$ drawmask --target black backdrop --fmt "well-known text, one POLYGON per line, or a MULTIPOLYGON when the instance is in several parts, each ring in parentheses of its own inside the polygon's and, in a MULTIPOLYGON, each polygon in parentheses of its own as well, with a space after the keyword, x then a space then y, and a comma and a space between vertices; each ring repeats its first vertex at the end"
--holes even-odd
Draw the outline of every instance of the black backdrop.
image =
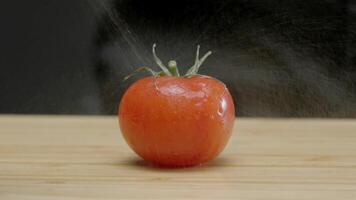
POLYGON ((113 1, 67 1, 42 0, 24 1, 7 1, 1 2, 0 11, 1 30, 0 35, 0 113, 90 114, 112 114, 116 112, 117 105, 123 92, 135 79, 122 83, 121 79, 136 67, 143 65, 153 65, 150 53, 152 42, 158 42, 158 51, 165 61, 174 56, 185 70, 192 62, 195 46, 201 43, 203 51, 211 49, 214 53, 201 72, 224 80, 234 97, 238 115, 245 116, 326 117, 356 117, 356 39, 356 3, 349 1, 324 0, 320 1, 198 1, 119 0, 113 1))

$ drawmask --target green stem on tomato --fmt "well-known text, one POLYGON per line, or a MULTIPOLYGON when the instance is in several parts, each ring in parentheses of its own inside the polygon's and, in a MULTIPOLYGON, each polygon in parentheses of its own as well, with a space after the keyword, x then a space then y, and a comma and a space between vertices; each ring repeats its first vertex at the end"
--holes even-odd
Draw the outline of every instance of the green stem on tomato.
POLYGON ((210 51, 208 51, 200 60, 199 56, 200 46, 198 45, 197 47, 195 63, 194 64, 187 72, 184 76, 186 77, 190 77, 197 74, 198 72, 200 67, 207 58, 207 57, 211 55, 213 53, 210 51))
POLYGON ((158 66, 159 66, 166 75, 171 76, 173 75, 171 73, 167 68, 162 62, 156 54, 155 49, 156 45, 154 42, 152 49, 153 57, 158 66))
MULTIPOLYGON (((177 66, 177 62, 174 60, 170 60, 168 63, 168 67, 166 67, 157 55, 155 50, 156 46, 155 42, 152 47, 152 52, 154 60, 159 67, 160 67, 162 71, 157 72, 148 67, 142 67, 135 70, 135 71, 124 78, 124 81, 131 77, 133 75, 139 72, 143 72, 145 71, 149 72, 154 76, 156 77, 161 76, 171 76, 180 77, 180 74, 177 66)), ((199 58, 200 49, 200 45, 197 46, 195 61, 193 65, 189 69, 183 76, 188 78, 194 75, 198 74, 199 69, 200 67, 207 58, 207 57, 211 55, 212 53, 213 52, 209 51, 201 58, 199 58)))
POLYGON ((177 62, 175 60, 171 60, 168 62, 168 66, 169 70, 172 74, 174 76, 180 77, 179 71, 177 66, 177 62))
POLYGON ((135 70, 130 74, 124 77, 123 81, 125 81, 137 73, 142 72, 149 72, 154 76, 160 76, 160 73, 155 72, 155 71, 148 67, 142 67, 138 68, 135 70))

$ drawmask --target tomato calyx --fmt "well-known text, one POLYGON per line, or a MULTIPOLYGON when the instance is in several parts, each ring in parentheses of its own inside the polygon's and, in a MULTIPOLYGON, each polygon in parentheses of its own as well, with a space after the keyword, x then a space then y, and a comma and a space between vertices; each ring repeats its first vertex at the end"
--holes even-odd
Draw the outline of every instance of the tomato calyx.
POLYGON ((195 62, 191 68, 190 66, 190 68, 184 76, 186 77, 190 77, 194 75, 198 74, 199 69, 200 67, 204 62, 207 58, 207 57, 211 55, 212 53, 213 52, 209 51, 201 58, 199 58, 200 45, 197 46, 196 57, 195 62))
POLYGON ((188 78, 198 74, 199 69, 200 67, 203 63, 212 53, 211 51, 208 51, 204 56, 200 58, 199 56, 200 50, 200 45, 197 46, 195 61, 194 63, 183 76, 180 75, 179 70, 177 66, 177 62, 174 60, 170 60, 168 63, 168 67, 164 65, 160 58, 157 56, 155 48, 156 48, 156 44, 154 43, 152 47, 152 50, 153 58, 156 64, 160 67, 161 71, 157 72, 153 70, 149 67, 141 67, 137 69, 133 72, 124 78, 124 81, 128 79, 135 74, 141 72, 147 72, 151 73, 154 77, 167 76, 183 77, 187 77, 188 78))

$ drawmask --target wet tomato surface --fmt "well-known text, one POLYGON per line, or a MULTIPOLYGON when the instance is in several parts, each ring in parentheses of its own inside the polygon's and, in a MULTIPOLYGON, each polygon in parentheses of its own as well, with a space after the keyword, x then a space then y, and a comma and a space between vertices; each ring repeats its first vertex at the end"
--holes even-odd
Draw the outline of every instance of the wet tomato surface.
POLYGON ((224 84, 218 80, 208 76, 196 75, 189 77, 182 77, 168 76, 156 77, 152 76, 141 79, 132 84, 125 93, 120 103, 118 112, 120 128, 123 135, 128 144, 136 153, 144 159, 158 165, 176 167, 197 165, 208 161, 214 158, 224 149, 231 135, 235 119, 235 111, 232 98, 228 90, 224 84))

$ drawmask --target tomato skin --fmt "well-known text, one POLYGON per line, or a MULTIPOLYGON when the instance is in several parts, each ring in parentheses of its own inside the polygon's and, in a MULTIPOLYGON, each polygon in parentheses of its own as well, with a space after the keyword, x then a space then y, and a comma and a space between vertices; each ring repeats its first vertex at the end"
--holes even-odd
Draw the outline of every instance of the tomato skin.
POLYGON ((229 92, 223 83, 208 76, 196 75, 189 78, 168 76, 160 77, 146 77, 135 82, 125 93, 120 103, 118 115, 121 131, 126 141, 135 152, 144 159, 158 165, 176 167, 197 165, 209 161, 218 155, 223 149, 227 143, 230 137, 235 119, 235 113, 233 101, 229 92))

